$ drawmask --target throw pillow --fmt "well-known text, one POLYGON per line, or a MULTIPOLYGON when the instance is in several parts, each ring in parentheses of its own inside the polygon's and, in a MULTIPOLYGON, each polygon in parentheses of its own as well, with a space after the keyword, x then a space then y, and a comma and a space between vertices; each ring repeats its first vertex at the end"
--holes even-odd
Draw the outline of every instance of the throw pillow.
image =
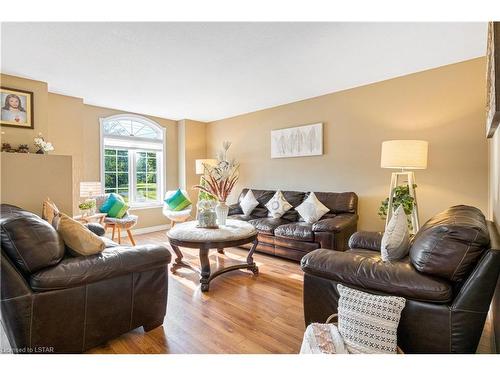
POLYGON ((52 202, 50 198, 48 198, 43 202, 42 211, 42 219, 46 220, 49 224, 53 225, 54 218, 58 217, 60 213, 59 209, 57 207, 53 201, 52 202))
POLYGON ((109 211, 116 201, 119 201, 124 202, 124 201, 121 195, 112 192, 100 207, 99 209, 101 213, 108 213, 109 211))
POLYGON ((307 198, 307 199, 303 201, 300 205, 296 207, 296 210, 305 222, 309 224, 312 224, 320 220, 322 216, 329 212, 329 208, 328 208, 318 200, 314 192, 311 192, 307 198))
POLYGON ((363 292, 338 284, 337 286, 340 296, 338 304, 338 326, 348 351, 351 353, 378 354, 397 354, 397 330, 402 310, 405 306, 406 299, 400 297, 375 295, 363 292))
POLYGON ((186 197, 180 189, 177 189, 177 191, 169 197, 167 197, 164 201, 172 211, 180 211, 192 204, 190 200, 186 197))
POLYGON ((410 237, 407 221, 407 217, 401 204, 396 210, 390 219, 381 241, 381 256, 383 261, 393 261, 398 260, 404 257, 409 253, 410 237))
POLYGON ((284 215, 284 213, 292 208, 292 205, 288 202, 286 200, 282 192, 279 189, 270 200, 265 205, 269 212, 268 216, 274 218, 279 218, 284 215))
POLYGON ((105 243, 102 238, 101 238, 92 232, 81 223, 64 214, 61 214, 57 231, 62 237, 65 244, 75 255, 81 255, 86 256, 96 254, 104 250, 105 248, 105 243))
POLYGON ((253 190, 248 190, 248 191, 244 197, 240 202, 240 206, 242 210, 244 215, 246 216, 250 215, 253 210, 257 207, 259 203, 256 199, 252 191, 253 190))

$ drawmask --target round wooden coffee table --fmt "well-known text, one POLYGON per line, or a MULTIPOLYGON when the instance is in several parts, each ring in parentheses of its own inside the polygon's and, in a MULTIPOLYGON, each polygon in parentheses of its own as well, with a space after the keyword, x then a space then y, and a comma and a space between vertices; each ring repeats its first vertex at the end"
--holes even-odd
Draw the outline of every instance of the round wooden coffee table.
POLYGON ((220 275, 227 272, 239 269, 247 269, 258 275, 258 268, 253 259, 253 254, 258 243, 257 236, 257 232, 252 225, 244 221, 227 219, 227 224, 216 229, 197 228, 198 221, 193 221, 177 224, 171 229, 167 233, 168 238, 171 246, 177 256, 174 263, 171 268, 171 272, 175 272, 178 268, 188 268, 200 273, 201 290, 206 293, 209 289, 209 284, 211 280, 220 275), (246 263, 241 263, 218 269, 212 273, 208 256, 210 249, 216 249, 220 254, 224 254, 224 248, 241 246, 252 242, 253 244, 248 254, 246 263), (179 247, 195 248, 199 249, 199 254, 201 270, 183 260, 183 254, 179 247))

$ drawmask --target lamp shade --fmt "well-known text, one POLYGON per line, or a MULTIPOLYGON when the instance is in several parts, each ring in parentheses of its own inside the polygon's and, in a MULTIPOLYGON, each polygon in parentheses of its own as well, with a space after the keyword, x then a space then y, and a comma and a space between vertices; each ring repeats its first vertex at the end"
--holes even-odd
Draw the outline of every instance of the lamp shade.
POLYGON ((217 160, 215 159, 197 159, 195 162, 196 169, 196 173, 197 175, 201 175, 204 174, 204 165, 213 166, 217 165, 217 160))
POLYGON ((391 140, 382 142, 381 163, 381 168, 407 169, 427 169, 428 141, 416 140, 391 140))
POLYGON ((80 197, 84 198, 88 198, 93 197, 101 193, 101 182, 80 182, 80 197))

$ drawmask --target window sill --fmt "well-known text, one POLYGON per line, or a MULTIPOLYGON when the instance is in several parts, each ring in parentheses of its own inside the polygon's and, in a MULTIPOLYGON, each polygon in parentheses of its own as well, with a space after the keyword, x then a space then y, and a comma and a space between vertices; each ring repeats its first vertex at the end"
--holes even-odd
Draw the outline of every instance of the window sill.
POLYGON ((152 203, 141 205, 131 205, 129 209, 129 211, 131 211, 147 209, 161 208, 163 207, 163 203, 161 202, 157 202, 159 203, 152 203))

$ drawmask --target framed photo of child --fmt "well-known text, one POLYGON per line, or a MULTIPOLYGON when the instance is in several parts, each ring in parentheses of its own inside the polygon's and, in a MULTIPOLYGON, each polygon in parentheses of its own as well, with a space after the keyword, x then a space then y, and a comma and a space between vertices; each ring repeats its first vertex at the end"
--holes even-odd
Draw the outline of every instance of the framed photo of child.
POLYGON ((21 128, 32 129, 34 128, 33 97, 33 92, 10 88, 4 87, 0 87, 0 102, 1 110, 0 125, 16 127, 21 128))

